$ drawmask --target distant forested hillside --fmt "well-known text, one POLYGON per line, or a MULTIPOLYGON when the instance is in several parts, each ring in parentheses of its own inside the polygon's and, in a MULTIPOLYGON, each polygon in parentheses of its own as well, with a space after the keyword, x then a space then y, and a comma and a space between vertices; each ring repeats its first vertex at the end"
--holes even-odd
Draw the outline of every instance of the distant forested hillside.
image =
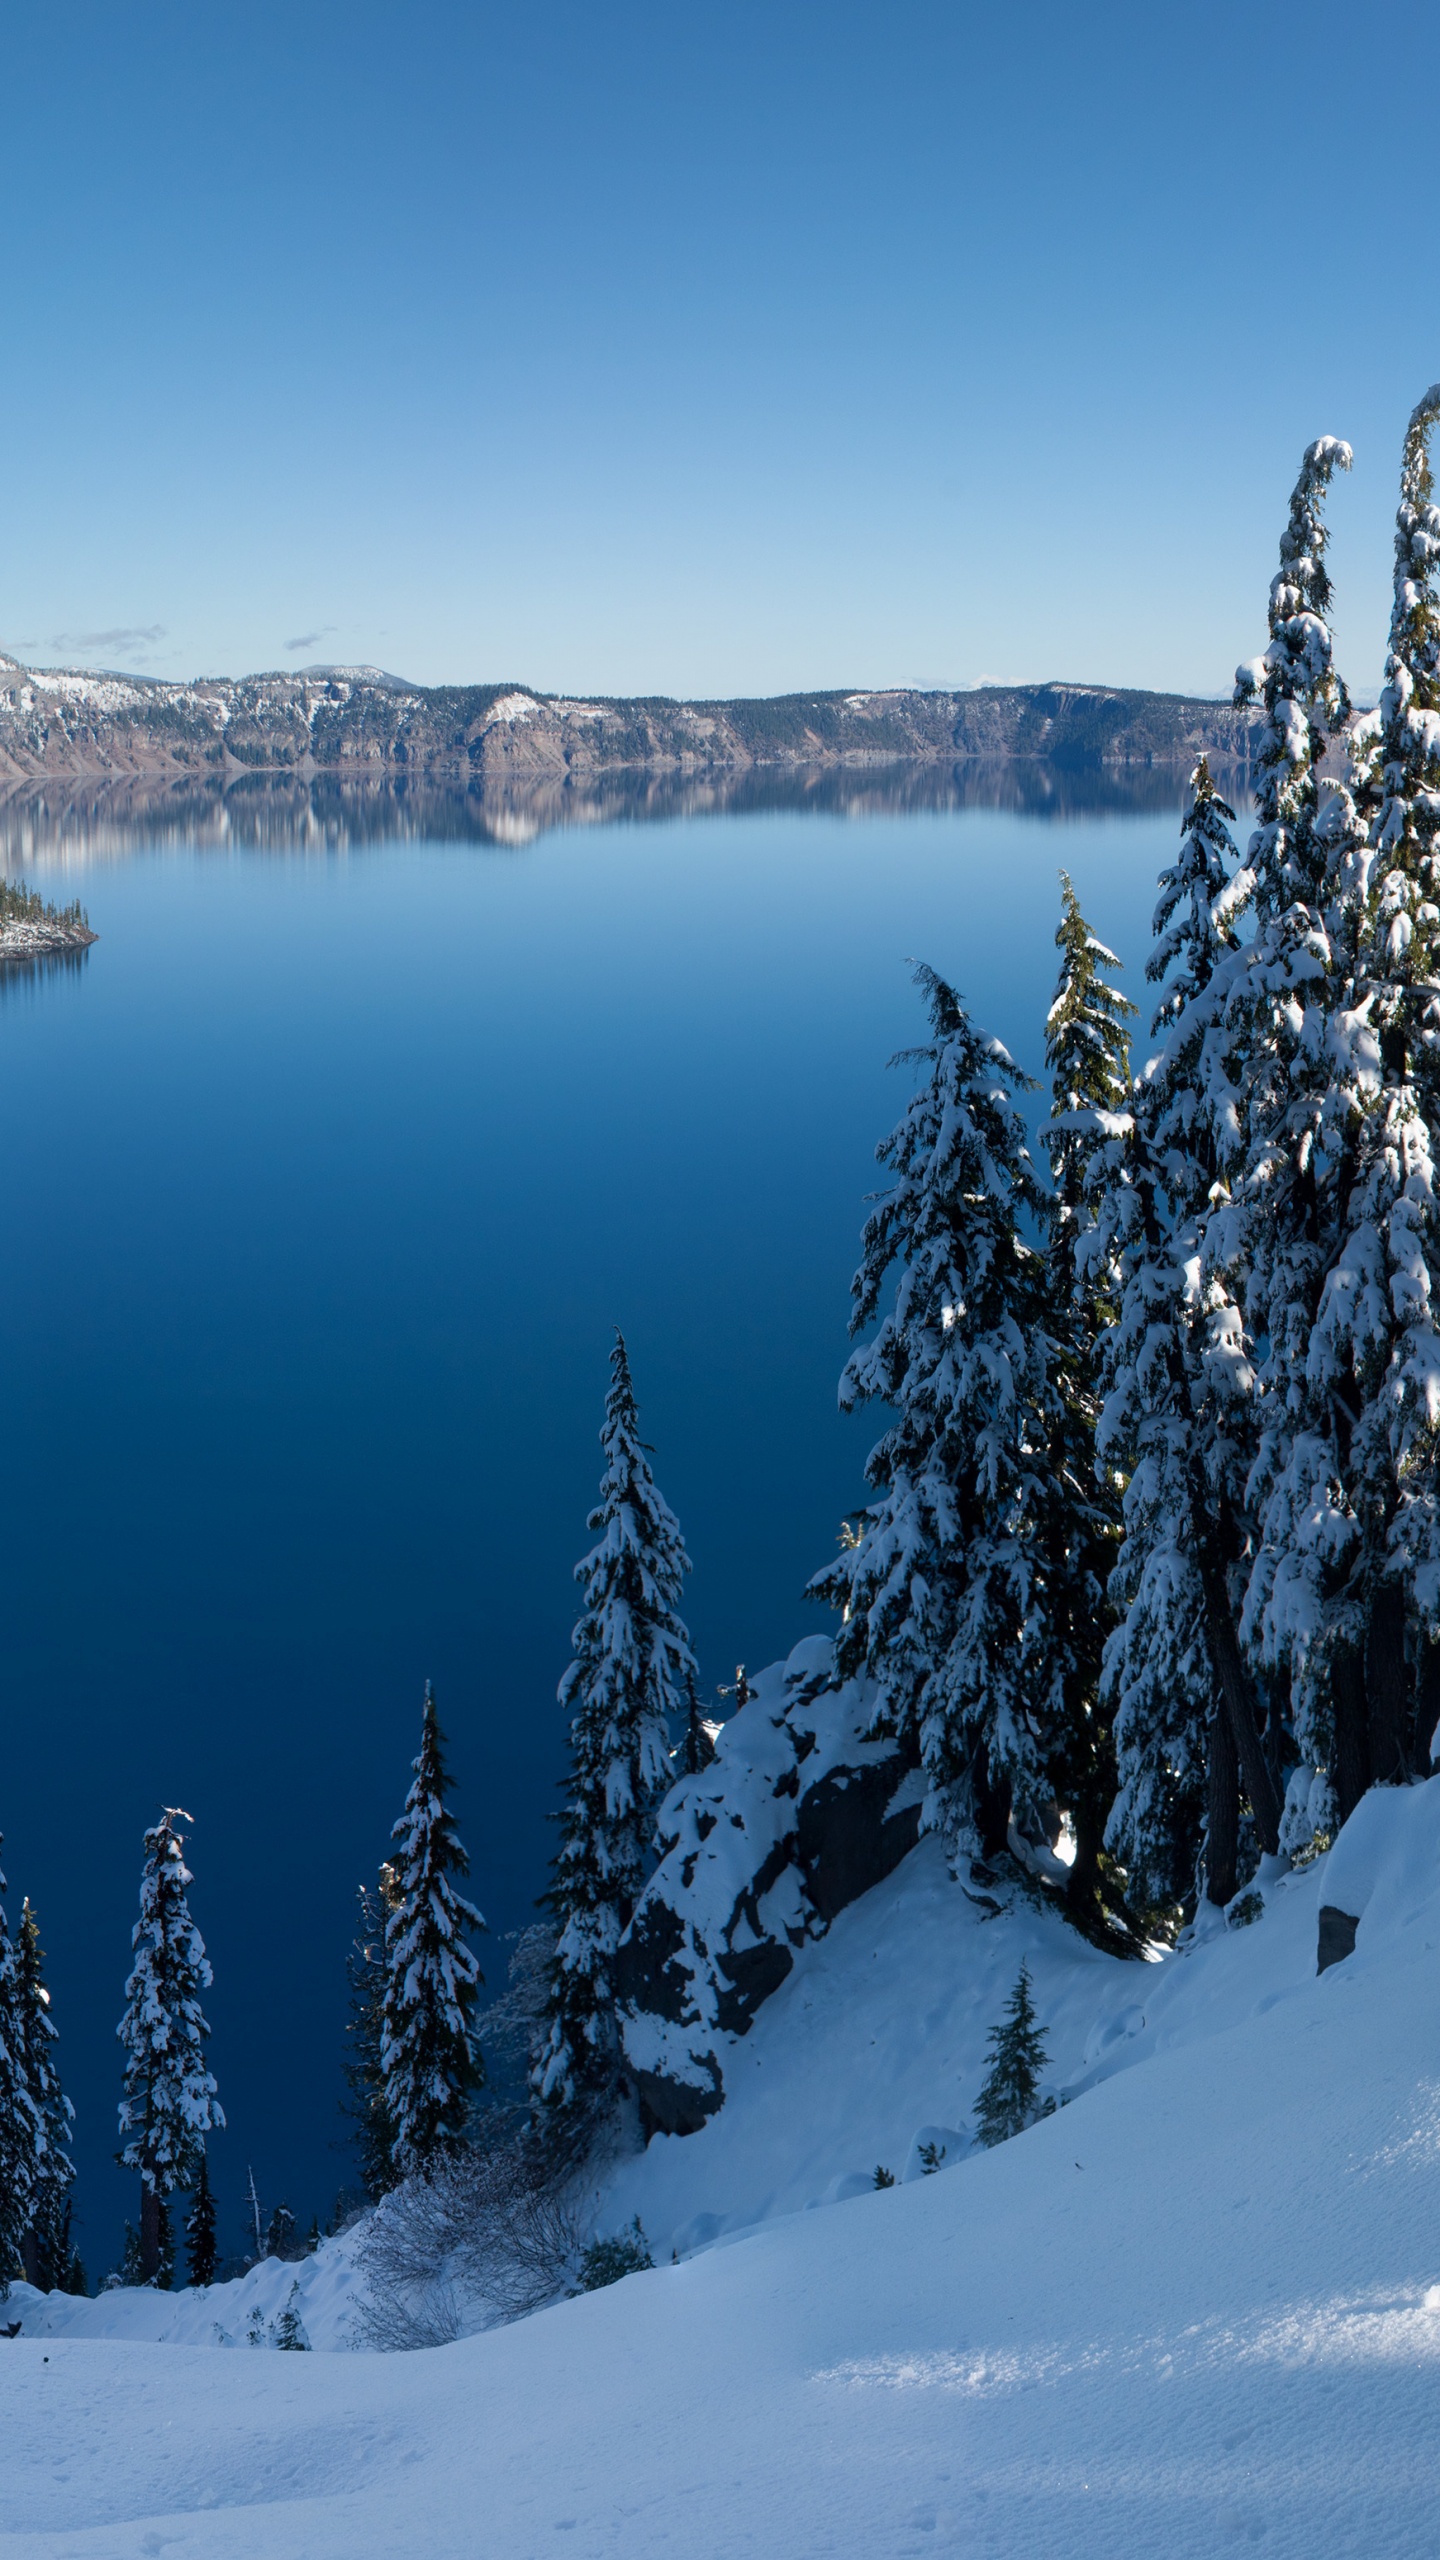
POLYGON ((814 768, 1003 757, 1042 758, 1061 768, 1189 766, 1200 752, 1230 762, 1248 762, 1251 730, 1245 715, 1222 703, 1094 685, 984 686, 968 692, 842 691, 710 702, 548 696, 514 683, 464 687, 416 687, 371 668, 324 669, 178 684, 122 675, 37 670, 0 659, 0 777, 339 772, 352 776, 436 775, 452 779, 589 778, 604 772, 732 772, 758 766, 814 768))

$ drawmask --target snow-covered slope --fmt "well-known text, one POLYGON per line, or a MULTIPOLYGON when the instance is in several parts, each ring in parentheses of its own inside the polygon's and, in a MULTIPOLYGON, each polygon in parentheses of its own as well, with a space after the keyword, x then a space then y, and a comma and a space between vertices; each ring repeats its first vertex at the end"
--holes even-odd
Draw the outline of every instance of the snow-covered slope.
POLYGON ((1255 2546, 1282 2560, 1417 2560, 1435 2550, 1440 2301, 1440 1783, 1367 1800, 1330 1859, 1270 1892, 1263 1918, 1155 1967, 1111 1965, 1027 1907, 987 1920, 921 1851, 803 1955, 752 2031, 749 2063, 719 2119, 686 2141, 661 2140, 617 2177, 606 2200, 617 2221, 638 2209, 652 2235, 729 2240, 508 2329, 415 2356, 223 2354, 61 2335, 0 2345, 0 2552, 311 2560, 412 2549, 428 2555, 740 2555, 1065 2554, 1065 2560, 1202 2560, 1255 2546), (888 2191, 795 2212, 883 2162, 898 2173, 923 2126, 966 2126, 983 2042, 1023 1951, 1030 1955, 1064 2108, 1015 2141, 888 2191), (1316 1910, 1322 1895, 1362 1914, 1354 1956, 1315 1978, 1316 1910))
MULTIPOLYGON (((267 2258, 236 2280, 168 2293, 142 2288, 113 2289, 90 2298, 38 2293, 20 2281, 13 2283, 3 2319, 20 2319, 24 2339, 65 2337, 138 2343, 251 2349, 276 2345, 276 2329, 287 2309, 295 2310, 309 2348, 324 2351, 351 2347, 361 2294, 355 2259, 362 2230, 353 2228, 340 2238, 322 2240, 318 2252, 296 2263, 267 2258)), ((0 2490, 0 2522, 5 2511, 0 2490)))

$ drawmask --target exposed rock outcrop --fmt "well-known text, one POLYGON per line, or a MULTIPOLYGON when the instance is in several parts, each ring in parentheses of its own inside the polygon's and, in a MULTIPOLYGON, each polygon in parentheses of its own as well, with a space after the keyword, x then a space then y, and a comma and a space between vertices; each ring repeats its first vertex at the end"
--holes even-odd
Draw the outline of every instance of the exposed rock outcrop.
POLYGON ((624 2043, 649 2128, 680 2133, 696 2130, 723 2101, 725 2052, 789 1973, 797 1946, 823 1934, 839 1911, 893 1871, 918 1837, 921 1792, 912 1761, 892 1742, 866 1737, 873 1693, 855 1683, 830 1688, 833 1654, 828 1639, 811 1638, 758 1679, 753 1699, 722 1728, 713 1765, 671 1790, 658 1818, 664 1853, 619 1952, 617 1971, 624 2043))

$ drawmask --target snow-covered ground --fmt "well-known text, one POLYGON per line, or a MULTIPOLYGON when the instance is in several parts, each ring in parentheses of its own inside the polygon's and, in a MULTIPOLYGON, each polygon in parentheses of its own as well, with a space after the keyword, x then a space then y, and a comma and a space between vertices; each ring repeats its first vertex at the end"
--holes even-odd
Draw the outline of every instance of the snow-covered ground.
MULTIPOLYGON (((240 2292, 42 2304, 14 2289, 23 2335, 0 2349, 0 2552, 111 2560, 319 2560, 393 2551, 517 2560, 544 2553, 888 2560, 912 2553, 1200 2560, 1255 2546, 1279 2560, 1428 2560, 1440 2541, 1440 1779, 1367 1799, 1329 1858, 1268 1891, 1264 1917, 1153 1966, 1112 1964, 1028 1904, 987 1919, 923 1848, 810 1950, 727 2063, 728 2105, 700 2135, 658 2142, 614 2177, 604 2205, 613 2225, 638 2212, 664 2264, 509 2328, 415 2355, 229 2353, 138 2339, 236 2331, 240 2292), (1023 1953, 1029 1956, 1061 2110, 998 2151, 963 2156, 984 2046, 1023 1953), (1315 1978, 1320 1899, 1363 1914, 1354 1956, 1315 1978), (909 2180, 917 2138, 943 2140, 954 2166, 909 2180), (880 2162, 902 2183, 855 2193, 880 2162)), ((250 2307, 272 2320, 295 2284, 315 2344, 342 2342, 351 2244, 335 2242, 304 2267, 253 2271, 250 2307)))

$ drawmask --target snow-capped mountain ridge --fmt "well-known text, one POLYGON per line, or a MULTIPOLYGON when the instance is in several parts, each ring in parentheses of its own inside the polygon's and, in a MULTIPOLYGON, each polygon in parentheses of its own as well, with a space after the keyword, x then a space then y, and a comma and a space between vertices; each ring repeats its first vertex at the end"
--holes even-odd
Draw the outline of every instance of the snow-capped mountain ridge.
POLYGON ((1224 704, 1119 688, 1052 684, 927 693, 901 689, 711 702, 554 696, 516 682, 426 687, 370 666, 322 666, 175 682, 121 672, 32 667, 0 656, 0 778, 250 772, 562 777, 614 770, 730 770, 761 766, 857 765, 1016 755, 1098 766, 1187 765, 1200 753, 1242 760, 1250 749, 1248 721, 1224 704))

